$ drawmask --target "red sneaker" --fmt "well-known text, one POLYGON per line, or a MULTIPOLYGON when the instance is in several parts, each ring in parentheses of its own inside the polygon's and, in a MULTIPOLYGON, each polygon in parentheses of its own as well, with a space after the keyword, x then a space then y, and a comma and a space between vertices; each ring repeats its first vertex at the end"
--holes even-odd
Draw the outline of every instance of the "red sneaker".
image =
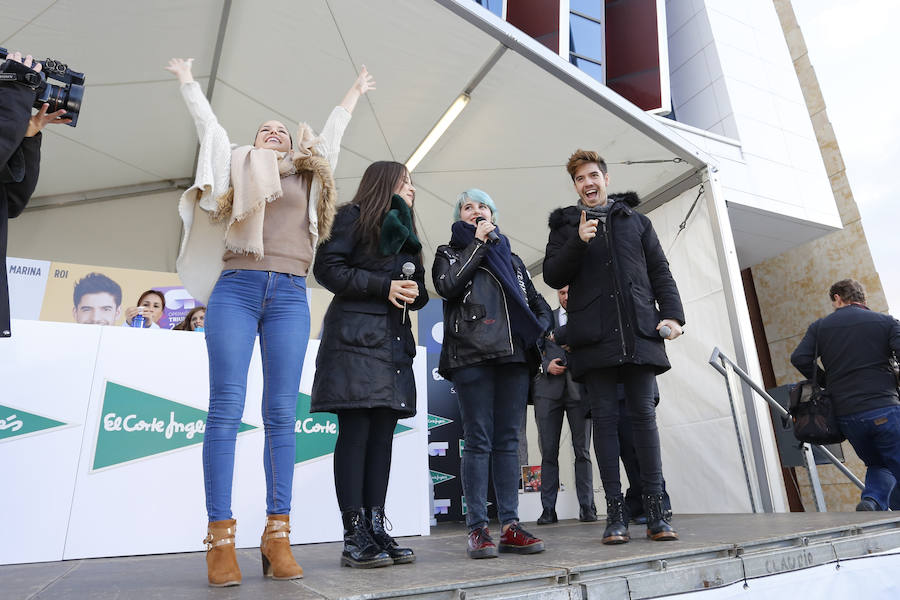
POLYGON ((506 531, 502 534, 499 547, 499 552, 509 552, 521 554, 525 554, 538 553, 544 551, 544 542, 540 539, 532 535, 520 526, 519 522, 515 522, 510 525, 506 531))
POLYGON ((491 537, 487 527, 481 527, 470 532, 468 537, 467 554, 470 558, 476 559, 485 558, 493 558, 498 556, 498 550, 491 537))

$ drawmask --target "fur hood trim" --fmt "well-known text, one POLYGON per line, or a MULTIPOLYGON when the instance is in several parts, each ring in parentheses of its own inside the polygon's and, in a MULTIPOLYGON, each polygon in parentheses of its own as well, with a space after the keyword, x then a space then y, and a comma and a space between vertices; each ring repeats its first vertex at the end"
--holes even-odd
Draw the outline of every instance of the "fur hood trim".
POLYGON ((318 155, 296 158, 294 165, 298 172, 309 172, 321 184, 321 192, 318 196, 316 210, 318 218, 319 245, 330 237, 334 221, 337 202, 337 193, 332 170, 327 159, 318 155))
MULTIPOLYGON (((568 224, 577 226, 580 220, 580 212, 575 205, 565 207, 561 207, 553 210, 548 217, 548 226, 552 231, 568 224)), ((638 195, 632 191, 622 193, 610 194, 609 199, 615 202, 624 204, 627 208, 625 209, 627 214, 631 213, 633 208, 640 204, 640 199, 638 195)))

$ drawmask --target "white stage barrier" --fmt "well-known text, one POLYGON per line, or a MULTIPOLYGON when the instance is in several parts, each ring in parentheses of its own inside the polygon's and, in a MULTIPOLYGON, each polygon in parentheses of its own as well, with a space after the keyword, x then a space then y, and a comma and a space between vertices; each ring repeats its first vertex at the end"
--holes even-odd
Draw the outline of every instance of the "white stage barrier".
MULTIPOLYGON (((3 385, 0 397, 0 463, 3 467, 0 512, 5 517, 0 540, 0 564, 6 564, 202 550, 206 526, 201 450, 208 399, 207 353, 202 333, 13 320, 13 338, 0 340, 3 385)), ((337 419, 330 413, 308 414, 308 396, 312 384, 318 341, 310 341, 301 384, 297 426, 297 454, 294 474, 291 543, 339 541, 342 531, 334 489, 332 461, 337 419)), ((396 433, 387 508, 395 536, 429 534, 429 483, 424 348, 414 362, 420 413, 401 422, 396 433)), ((251 364, 242 430, 237 440, 232 507, 238 523, 237 547, 258 547, 265 517, 265 482, 262 462, 264 437, 260 408, 262 381, 258 344, 251 364)))
POLYGON ((666 596, 667 600, 761 600, 834 599, 896 600, 900 595, 900 554, 893 551, 878 555, 856 558, 814 567, 752 579, 720 588, 666 596))

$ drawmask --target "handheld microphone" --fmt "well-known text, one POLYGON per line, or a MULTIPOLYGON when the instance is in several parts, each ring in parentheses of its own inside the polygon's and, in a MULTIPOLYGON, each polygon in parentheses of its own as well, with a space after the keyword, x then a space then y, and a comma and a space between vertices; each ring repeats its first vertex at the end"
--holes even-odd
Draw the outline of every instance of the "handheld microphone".
POLYGON ((660 337, 664 339, 668 339, 672 332, 672 330, 669 326, 665 325, 663 325, 658 331, 660 337))
MULTIPOLYGON (((487 234, 489 244, 490 243, 494 243, 499 242, 499 236, 496 231, 492 231, 487 234)), ((482 221, 487 220, 483 217, 479 215, 476 219, 476 226, 482 221)))
MULTIPOLYGON (((401 270, 402 274, 401 277, 402 280, 408 280, 412 277, 415 272, 415 265, 411 262, 406 262, 402 265, 401 270)), ((408 307, 407 303, 404 303, 403 312, 401 323, 405 324, 406 315, 407 313, 408 307)))

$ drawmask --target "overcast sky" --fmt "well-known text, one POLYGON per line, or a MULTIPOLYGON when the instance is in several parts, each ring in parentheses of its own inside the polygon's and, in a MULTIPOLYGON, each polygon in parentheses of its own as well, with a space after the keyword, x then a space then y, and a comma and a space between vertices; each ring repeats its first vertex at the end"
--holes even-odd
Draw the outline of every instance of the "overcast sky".
POLYGON ((896 29, 900 19, 900 0, 792 0, 825 101, 829 118, 834 128, 873 257, 894 316, 900 314, 900 186, 900 107, 900 35, 896 29))

